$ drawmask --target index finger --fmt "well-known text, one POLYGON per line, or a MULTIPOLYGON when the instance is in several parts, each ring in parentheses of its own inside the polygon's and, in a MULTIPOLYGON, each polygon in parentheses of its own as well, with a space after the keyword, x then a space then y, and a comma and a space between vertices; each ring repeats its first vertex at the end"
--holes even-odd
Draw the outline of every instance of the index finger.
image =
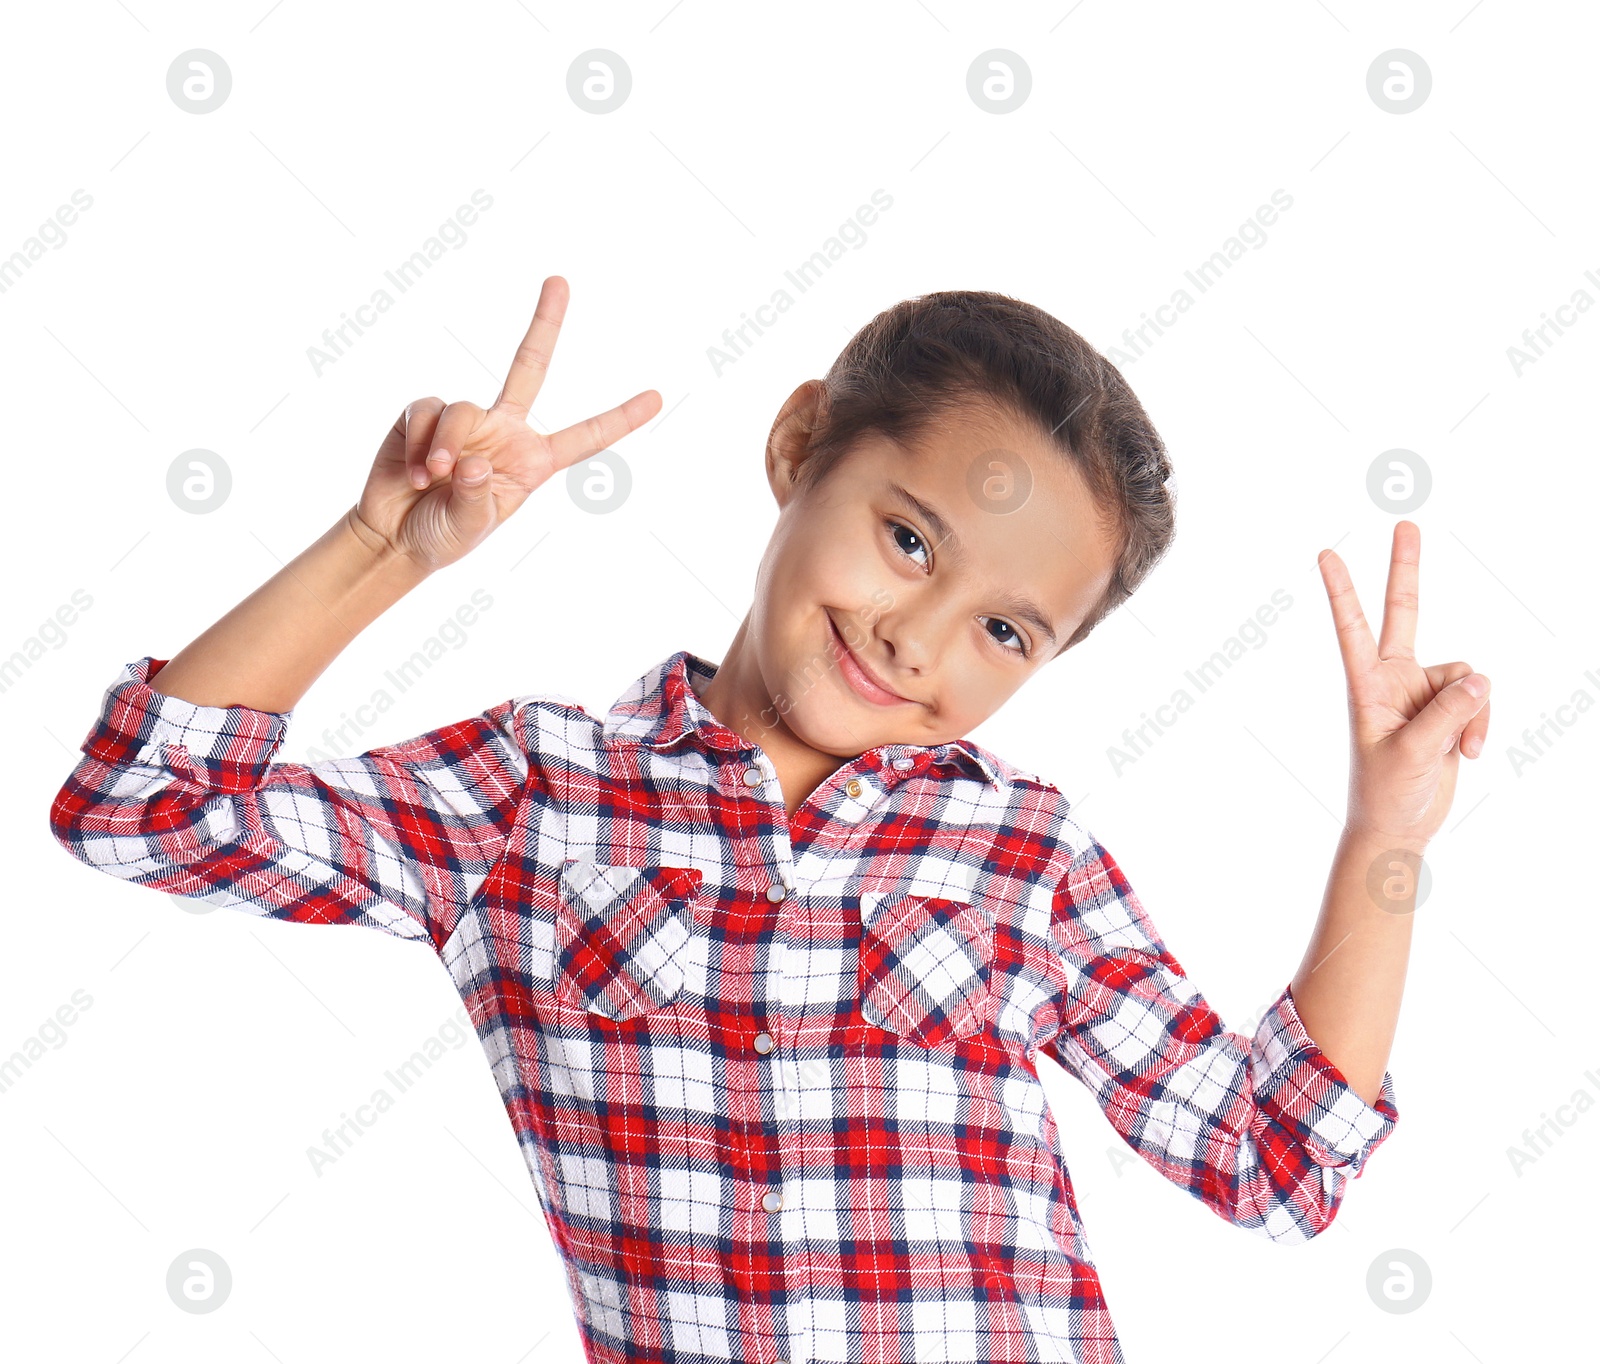
POLYGON ((1341 558, 1331 548, 1320 552, 1318 560, 1329 601, 1342 659, 1348 678, 1355 679, 1370 671, 1377 657, 1377 650, 1366 618, 1361 608, 1349 573, 1341 558))
POLYGON ((525 419, 542 385, 570 296, 566 280, 558 275, 546 279, 531 323, 515 354, 503 387, 491 407, 512 412, 525 419))

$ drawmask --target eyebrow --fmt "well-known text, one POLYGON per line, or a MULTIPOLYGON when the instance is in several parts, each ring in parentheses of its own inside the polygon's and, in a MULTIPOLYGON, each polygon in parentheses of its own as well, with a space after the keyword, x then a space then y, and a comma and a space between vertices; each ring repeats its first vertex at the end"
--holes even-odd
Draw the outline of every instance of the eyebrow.
MULTIPOLYGON (((890 493, 918 514, 931 528, 939 544, 949 543, 958 553, 964 553, 964 548, 950 525, 938 511, 898 483, 890 480, 887 487, 890 493)), ((1043 610, 1030 599, 1016 594, 1006 594, 999 603, 1013 615, 1032 626, 1047 639, 1052 647, 1058 643, 1056 634, 1043 610)))

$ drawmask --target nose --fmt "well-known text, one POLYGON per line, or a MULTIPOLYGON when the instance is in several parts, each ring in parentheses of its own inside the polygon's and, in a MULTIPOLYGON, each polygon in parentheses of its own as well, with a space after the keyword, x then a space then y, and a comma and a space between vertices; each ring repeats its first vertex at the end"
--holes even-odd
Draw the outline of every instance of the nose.
POLYGON ((949 637, 956 624, 954 617, 960 609, 958 602, 942 600, 938 593, 928 590, 897 596, 895 605, 878 620, 875 631, 883 643, 890 660, 899 668, 920 675, 929 670, 937 660, 941 642, 949 637))

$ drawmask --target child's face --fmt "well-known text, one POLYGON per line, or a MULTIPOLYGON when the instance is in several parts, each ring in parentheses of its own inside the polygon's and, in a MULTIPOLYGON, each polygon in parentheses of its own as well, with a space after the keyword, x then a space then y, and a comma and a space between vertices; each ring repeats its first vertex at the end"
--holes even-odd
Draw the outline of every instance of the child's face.
POLYGON ((794 482, 795 467, 805 457, 804 422, 785 419, 807 409, 815 394, 803 384, 779 416, 768 451, 768 474, 781 513, 760 569, 745 642, 772 706, 756 726, 784 730, 814 750, 847 758, 884 742, 935 746, 964 736, 993 713, 1050 659, 1077 628, 1111 579, 1118 547, 1075 468, 1036 431, 1016 418, 977 405, 929 430, 913 454, 874 434, 847 452, 815 489, 794 482), (864 696, 853 659, 899 699, 864 696), (1032 488, 1020 506, 1004 511, 1010 495, 1028 478, 1032 488))

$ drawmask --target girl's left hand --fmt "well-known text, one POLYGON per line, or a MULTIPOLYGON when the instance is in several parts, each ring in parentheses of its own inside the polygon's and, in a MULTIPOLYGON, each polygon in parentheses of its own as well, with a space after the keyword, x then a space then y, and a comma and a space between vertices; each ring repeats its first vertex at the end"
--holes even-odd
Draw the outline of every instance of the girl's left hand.
POLYGON ((1477 757, 1483 751, 1489 720, 1488 679, 1460 661, 1424 667, 1416 661, 1413 650, 1417 614, 1420 529, 1405 519, 1395 525, 1381 639, 1375 644, 1345 565, 1333 550, 1322 550, 1318 561, 1329 600, 1347 679, 1351 728, 1351 761, 1346 829, 1419 851, 1437 833, 1452 803, 1460 756, 1477 757))

